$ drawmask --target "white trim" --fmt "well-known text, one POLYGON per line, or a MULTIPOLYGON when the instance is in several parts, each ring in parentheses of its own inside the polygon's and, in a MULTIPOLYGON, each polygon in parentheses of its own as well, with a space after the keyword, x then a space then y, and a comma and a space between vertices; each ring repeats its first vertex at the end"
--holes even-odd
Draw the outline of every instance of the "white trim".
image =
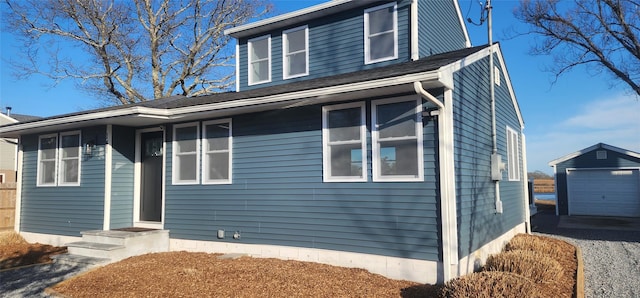
POLYGON ((364 10, 364 45, 365 59, 364 57, 365 64, 370 64, 397 59, 398 57, 398 29, 397 6, 397 2, 393 2, 370 8, 364 10), (394 55, 376 59, 372 59, 370 54, 371 48, 369 26, 369 13, 384 9, 389 7, 393 7, 393 29, 394 49, 394 55))
POLYGON ((202 147, 201 151, 202 157, 202 185, 219 184, 232 184, 233 176, 232 177, 233 171, 232 172, 233 164, 233 143, 232 120, 230 117, 225 119, 221 119, 202 122, 202 141, 201 143, 202 147), (207 143, 206 126, 212 124, 219 124, 221 123, 225 123, 229 125, 229 130, 227 139, 228 143, 228 149, 226 150, 228 155, 228 179, 209 179, 208 174, 209 161, 208 156, 207 143))
POLYGON ((397 257, 393 257, 370 254, 312 248, 285 246, 213 241, 190 240, 170 238, 169 243, 170 251, 181 251, 215 253, 234 253, 247 254, 252 257, 259 258, 275 258, 283 260, 293 260, 318 263, 351 268, 359 268, 394 279, 414 281, 420 283, 436 284, 441 281, 442 270, 440 262, 397 257))
MULTIPOLYGON (((372 101, 371 106, 371 121, 372 157, 373 181, 378 182, 401 182, 424 181, 423 140, 422 117, 422 101, 420 97, 414 95, 384 99, 372 101), (404 137, 400 138, 387 138, 386 140, 394 141, 395 140, 415 140, 416 144, 416 157, 417 171, 417 176, 411 175, 382 175, 381 170, 380 142, 382 141, 379 136, 379 132, 377 120, 377 110, 379 105, 392 104, 393 103, 415 102, 414 113, 415 111, 414 128, 415 136, 404 137)), ((396 159, 400 158, 396 155, 396 159)))
POLYGON ((640 153, 635 152, 617 147, 602 143, 599 143, 578 151, 564 156, 549 162, 549 166, 554 166, 560 163, 574 158, 584 154, 601 148, 619 153, 625 155, 632 156, 630 157, 640 158, 640 153))
POLYGON ((21 221, 22 191, 22 186, 23 180, 22 182, 23 164, 22 160, 23 158, 23 152, 22 137, 18 138, 17 153, 18 162, 17 166, 16 185, 16 198, 14 222, 14 230, 19 233, 21 226, 21 221))
POLYGON ((200 126, 200 122, 191 122, 189 123, 177 124, 173 126, 172 143, 172 185, 181 185, 200 184, 200 156, 201 152, 200 147, 201 147, 200 142, 201 135, 200 126), (196 168, 194 169, 195 173, 195 179, 191 180, 187 180, 177 179, 179 175, 180 170, 179 166, 178 157, 178 142, 176 137, 176 133, 177 129, 187 127, 196 127, 195 152, 184 153, 181 155, 195 155, 196 160, 195 162, 196 168))
POLYGON ((0 126, 0 134, 68 124, 79 122, 89 122, 109 119, 113 124, 114 118, 127 116, 136 118, 155 119, 159 121, 170 121, 180 119, 186 114, 200 113, 204 111, 218 111, 262 105, 266 105, 308 98, 321 97, 325 98, 330 95, 395 86, 406 84, 412 84, 416 81, 435 81, 444 84, 444 73, 436 71, 423 72, 360 82, 294 92, 242 99, 170 109, 139 107, 133 107, 75 115, 71 115, 31 122, 14 124, 9 126, 0 126))
POLYGON ((103 226, 103 230, 110 230, 111 211, 112 177, 112 144, 113 140, 112 129, 112 125, 108 124, 106 127, 106 131, 105 158, 105 170, 104 193, 104 211, 103 226))
MULTIPOLYGON (((366 110, 365 102, 353 102, 353 103, 324 106, 322 108, 322 133, 323 155, 323 182, 366 182, 368 179, 368 171, 367 166, 368 162, 367 157, 367 148, 366 141, 367 137, 366 130, 366 110), (361 177, 353 176, 332 176, 331 157, 329 142, 330 135, 328 119, 328 112, 339 110, 350 109, 360 107, 360 145, 361 151, 362 173, 361 177)), ((355 144, 357 142, 349 142, 355 144)))
POLYGON ((465 46, 467 47, 471 47, 472 45, 471 40, 466 27, 466 22, 465 22, 460 9, 459 4, 457 0, 451 0, 453 3, 456 10, 456 15, 457 13, 459 23, 463 31, 465 39, 465 46))
POLYGON ((441 108, 441 112, 438 116, 438 154, 439 158, 438 162, 440 169, 440 187, 441 191, 440 198, 442 225, 442 242, 444 269, 444 280, 445 282, 457 276, 458 269, 458 241, 456 181, 454 155, 454 128, 453 105, 453 91, 447 88, 444 92, 444 107, 441 108))
POLYGON ((235 91, 238 92, 240 91, 240 46, 238 42, 236 40, 235 51, 235 91))
POLYGON ((520 138, 518 132, 514 129, 507 125, 506 128, 506 135, 505 139, 507 143, 506 145, 507 157, 507 175, 509 181, 520 181, 521 176, 520 169, 520 138), (515 141, 515 145, 511 143, 510 140, 515 141), (511 155, 515 154, 515 156, 511 155), (515 138, 515 140, 512 139, 515 138), (512 147, 515 146, 515 148, 512 147))
POLYGON ((336 7, 341 5, 353 1, 351 0, 333 0, 313 6, 283 14, 255 22, 246 24, 228 29, 227 28, 224 32, 225 35, 229 35, 237 38, 245 35, 241 34, 238 34, 244 31, 249 31, 261 27, 267 27, 270 25, 280 22, 290 20, 295 20, 305 15, 326 10, 330 8, 336 7))
POLYGON ((282 31, 282 60, 283 80, 306 76, 309 74, 309 34, 308 25, 306 25, 282 31), (289 43, 288 35, 291 33, 300 31, 304 31, 304 35, 305 49, 304 48, 305 56, 305 71, 302 73, 289 76, 288 73, 290 69, 290 63, 288 63, 287 54, 288 54, 286 50, 289 43))
POLYGON ((247 41, 247 78, 248 86, 256 85, 271 82, 272 63, 271 40, 271 35, 263 35, 263 36, 252 38, 247 41), (266 60, 267 60, 268 75, 267 79, 256 81, 252 81, 252 69, 253 71, 252 62, 253 64, 252 57, 253 43, 264 39, 268 40, 267 41, 267 56, 266 60))
POLYGON ((59 143, 57 150, 60 152, 57 155, 59 159, 58 162, 57 171, 58 179, 57 177, 58 186, 81 186, 81 172, 83 151, 82 150, 82 134, 80 130, 75 131, 63 132, 59 134, 58 141, 58 145, 59 143), (62 141, 63 137, 68 136, 78 135, 78 148, 77 146, 78 154, 77 158, 78 164, 77 182, 63 182, 62 176, 63 172, 63 166, 62 141))
POLYGON ((58 174, 57 176, 58 158, 58 150, 57 150, 59 142, 59 137, 57 133, 50 134, 42 135, 38 136, 37 166, 36 176, 36 187, 53 187, 57 186, 57 182, 58 174), (42 183, 41 178, 41 172, 42 168, 41 163, 42 159, 41 158, 41 151, 42 139, 46 138, 56 138, 54 152, 54 156, 53 160, 54 162, 53 177, 54 181, 51 183, 42 183))
POLYGON ((166 177, 165 175, 166 171, 166 128, 163 126, 149 128, 136 130, 135 147, 134 181, 134 187, 133 226, 138 227, 160 229, 164 228, 166 197, 165 199, 166 177), (140 211, 141 177, 141 162, 140 158, 142 150, 141 145, 141 133, 156 132, 161 131, 163 135, 163 146, 162 179, 163 183, 161 189, 162 204, 161 213, 161 222, 150 222, 140 221, 140 211))
MULTIPOLYGON (((522 166, 522 170, 523 176, 522 183, 524 198, 523 205, 525 217, 526 233, 531 233, 531 211, 529 203, 529 187, 528 166, 525 158, 523 158, 522 166)), ((521 156, 525 157, 527 156, 526 149, 526 138, 524 133, 521 129, 520 135, 521 133, 521 156)), ((536 203, 532 203, 533 206, 536 203)))

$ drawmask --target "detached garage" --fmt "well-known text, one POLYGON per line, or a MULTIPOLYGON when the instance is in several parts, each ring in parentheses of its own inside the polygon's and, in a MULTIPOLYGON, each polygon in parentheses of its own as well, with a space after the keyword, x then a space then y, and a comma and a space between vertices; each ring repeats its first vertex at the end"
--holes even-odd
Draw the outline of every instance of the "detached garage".
POLYGON ((552 161, 548 164, 554 168, 556 184, 556 196, 557 200, 556 211, 557 215, 581 215, 635 217, 640 217, 640 153, 627 150, 605 144, 601 143, 552 161))

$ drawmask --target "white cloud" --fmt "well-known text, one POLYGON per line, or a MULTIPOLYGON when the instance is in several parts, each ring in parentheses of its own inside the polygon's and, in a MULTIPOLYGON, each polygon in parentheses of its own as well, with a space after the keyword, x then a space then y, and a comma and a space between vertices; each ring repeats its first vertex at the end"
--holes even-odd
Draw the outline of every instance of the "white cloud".
POLYGON ((557 123, 550 123, 543 129, 544 133, 532 135, 527 135, 527 159, 529 171, 541 170, 545 172, 551 172, 548 162, 555 159, 580 150, 598 143, 603 143, 640 153, 640 101, 633 96, 615 95, 609 98, 586 102, 579 106, 574 115, 557 123))

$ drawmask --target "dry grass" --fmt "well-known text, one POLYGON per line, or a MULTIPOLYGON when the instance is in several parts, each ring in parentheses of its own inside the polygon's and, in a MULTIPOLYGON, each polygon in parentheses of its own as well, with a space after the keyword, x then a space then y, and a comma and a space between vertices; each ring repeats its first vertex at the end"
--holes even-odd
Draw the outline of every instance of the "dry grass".
POLYGON ((561 260, 575 256, 575 246, 561 240, 541 236, 525 234, 518 234, 508 242, 505 247, 505 251, 522 250, 534 251, 546 254, 555 260, 561 260))
POLYGON ((562 278, 563 274, 563 269, 559 262, 555 260, 548 255, 540 252, 527 250, 510 250, 489 257, 486 262, 483 270, 490 271, 498 271, 515 273, 531 280, 537 283, 552 283, 562 278))
POLYGON ((442 291, 442 297, 451 298, 465 298, 469 297, 482 298, 507 297, 553 297, 551 296, 544 296, 541 294, 533 281, 520 275, 508 272, 495 271, 493 272, 480 272, 467 275, 453 280, 447 283, 442 291))
POLYGON ((23 244, 27 244, 27 241, 21 236, 17 233, 13 231, 4 231, 0 232, 0 246, 9 245, 23 244))

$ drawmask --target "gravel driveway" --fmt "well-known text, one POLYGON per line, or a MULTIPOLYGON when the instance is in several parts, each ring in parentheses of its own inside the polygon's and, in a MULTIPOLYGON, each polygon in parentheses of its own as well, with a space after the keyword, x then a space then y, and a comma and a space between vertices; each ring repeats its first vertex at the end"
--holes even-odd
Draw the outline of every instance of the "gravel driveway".
POLYGON ((572 228, 566 228, 558 227, 559 217, 549 212, 536 213, 532 218, 532 229, 536 234, 558 238, 578 246, 582 251, 584 263, 585 289, 585 297, 589 298, 604 297, 640 297, 640 231, 592 229, 572 228))

